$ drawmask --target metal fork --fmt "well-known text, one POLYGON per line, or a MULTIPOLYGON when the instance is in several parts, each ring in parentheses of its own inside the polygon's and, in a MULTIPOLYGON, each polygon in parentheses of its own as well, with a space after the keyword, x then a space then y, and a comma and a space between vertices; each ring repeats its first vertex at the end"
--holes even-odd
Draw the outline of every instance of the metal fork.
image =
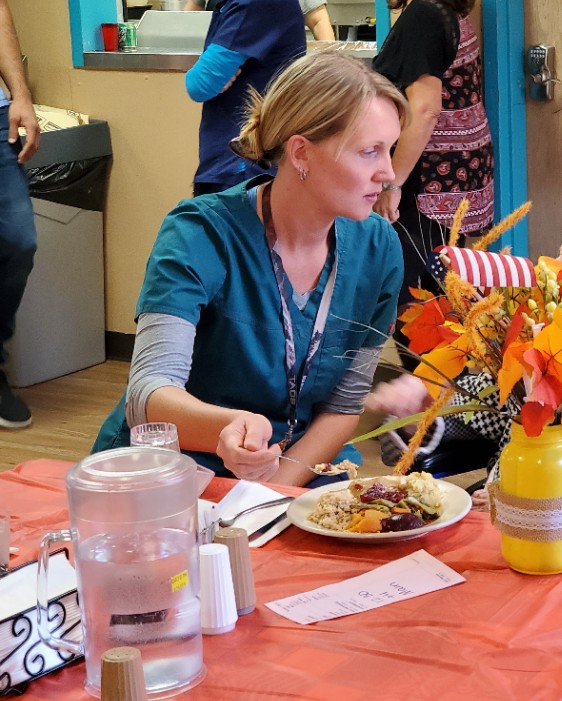
POLYGON ((288 503, 295 498, 291 496, 286 496, 281 498, 259 504, 241 511, 232 517, 228 518, 219 518, 218 522, 220 527, 227 527, 232 526, 237 519, 243 515, 253 512, 257 510, 283 504, 288 503))

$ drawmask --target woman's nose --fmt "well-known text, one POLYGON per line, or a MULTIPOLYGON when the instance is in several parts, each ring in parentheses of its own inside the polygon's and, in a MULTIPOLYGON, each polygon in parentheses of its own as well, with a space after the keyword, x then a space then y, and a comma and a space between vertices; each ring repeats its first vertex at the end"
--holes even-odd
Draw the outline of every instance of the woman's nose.
POLYGON ((392 161, 390 153, 385 157, 384 163, 380 164, 376 172, 373 177, 373 180, 386 182, 385 181, 393 182, 395 175, 394 170, 392 166, 392 161))

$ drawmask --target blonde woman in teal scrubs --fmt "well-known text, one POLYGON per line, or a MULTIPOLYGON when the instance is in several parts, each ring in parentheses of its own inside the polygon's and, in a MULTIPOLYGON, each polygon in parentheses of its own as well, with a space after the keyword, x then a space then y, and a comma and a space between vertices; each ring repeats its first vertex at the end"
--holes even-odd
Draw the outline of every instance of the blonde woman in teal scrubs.
POLYGON ((182 201, 165 219, 152 252, 137 307, 138 327, 127 395, 103 425, 94 450, 129 445, 129 427, 147 421, 169 421, 177 424, 181 449, 220 475, 298 485, 309 484, 313 474, 303 466, 349 458, 358 461, 356 449, 345 445, 356 430, 385 335, 392 332, 403 269, 400 244, 391 224, 371 211, 384 183, 393 177, 390 152, 399 135, 406 102, 398 90, 359 61, 336 53, 318 53, 299 58, 275 80, 264 98, 254 93, 243 130, 232 148, 266 168, 277 163, 277 176, 259 176, 225 191, 182 201), (283 451, 302 464, 278 460, 283 451))

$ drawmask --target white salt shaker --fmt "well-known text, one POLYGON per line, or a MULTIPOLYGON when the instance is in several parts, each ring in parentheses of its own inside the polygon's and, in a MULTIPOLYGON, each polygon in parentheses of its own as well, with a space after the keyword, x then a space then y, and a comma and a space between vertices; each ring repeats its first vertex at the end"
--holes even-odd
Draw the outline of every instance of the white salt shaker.
POLYGON ((202 633, 208 635, 215 635, 229 632, 234 629, 238 617, 230 562, 229 551, 226 545, 214 543, 200 545, 200 576, 202 633))

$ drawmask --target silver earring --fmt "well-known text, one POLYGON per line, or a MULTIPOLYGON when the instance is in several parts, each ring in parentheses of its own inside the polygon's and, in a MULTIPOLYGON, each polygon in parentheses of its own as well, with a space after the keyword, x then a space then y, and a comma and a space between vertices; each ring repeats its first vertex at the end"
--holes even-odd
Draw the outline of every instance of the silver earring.
POLYGON ((303 168, 299 168, 298 172, 300 181, 303 182, 305 181, 308 175, 308 171, 304 170, 303 168))

